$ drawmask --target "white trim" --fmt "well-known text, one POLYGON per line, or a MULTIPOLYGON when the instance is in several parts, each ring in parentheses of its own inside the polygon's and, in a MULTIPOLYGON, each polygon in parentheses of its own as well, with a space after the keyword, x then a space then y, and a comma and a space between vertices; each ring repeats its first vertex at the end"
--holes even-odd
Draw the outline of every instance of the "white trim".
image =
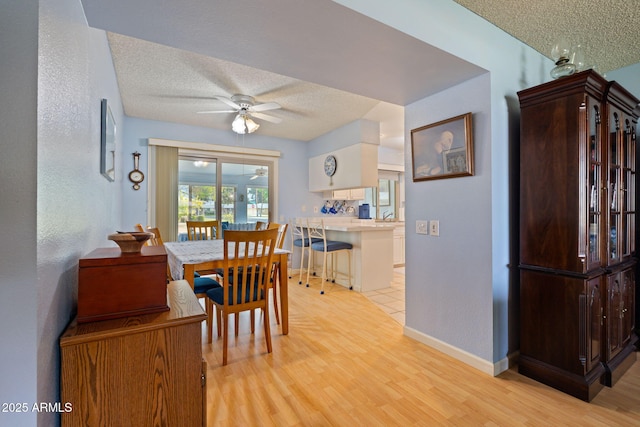
POLYGON ((435 338, 427 335, 412 328, 404 326, 404 335, 435 349, 491 376, 496 376, 508 369, 508 359, 506 358, 494 364, 477 356, 467 352, 435 338))
POLYGON ((162 146, 176 147, 180 149, 195 150, 213 152, 241 155, 272 157, 281 157, 281 151, 231 146, 194 142, 171 140, 155 138, 148 138, 148 142, 149 146, 155 145, 162 146))
POLYGON ((386 170, 400 172, 404 172, 404 165, 389 164, 383 163, 378 163, 378 169, 381 170, 386 170))
POLYGON ((147 163, 147 205, 146 203, 147 211, 147 225, 152 224, 156 225, 156 208, 155 204, 156 184, 155 179, 150 178, 156 176, 156 151, 155 147, 150 145, 148 148, 147 163))

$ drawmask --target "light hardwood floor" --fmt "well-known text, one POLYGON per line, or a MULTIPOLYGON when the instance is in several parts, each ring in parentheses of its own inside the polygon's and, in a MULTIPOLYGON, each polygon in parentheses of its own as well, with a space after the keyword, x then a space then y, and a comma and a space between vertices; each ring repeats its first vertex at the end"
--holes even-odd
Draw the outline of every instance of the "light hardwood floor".
POLYGON ((290 334, 284 337, 271 315, 273 352, 267 354, 262 329, 256 326, 256 335, 249 334, 249 315, 241 317, 239 338, 230 338, 228 366, 222 366, 222 341, 214 338, 213 344, 207 344, 203 326, 203 354, 208 364, 207 379, 207 417, 209 426, 501 426, 640 426, 640 362, 636 362, 614 388, 606 388, 589 404, 518 374, 514 368, 494 378, 402 335, 402 324, 393 320, 372 302, 362 295, 339 286, 330 287, 325 294, 320 296, 318 278, 309 289, 292 280, 290 287, 290 334))

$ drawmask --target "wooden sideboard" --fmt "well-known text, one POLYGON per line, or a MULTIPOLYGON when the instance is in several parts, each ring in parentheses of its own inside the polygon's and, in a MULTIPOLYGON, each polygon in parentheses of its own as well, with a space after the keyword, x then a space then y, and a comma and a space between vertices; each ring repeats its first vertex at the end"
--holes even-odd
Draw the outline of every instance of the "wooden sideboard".
POLYGON ((167 288, 169 311, 110 320, 78 324, 75 318, 60 338, 61 356, 61 401, 71 403, 73 410, 61 415, 62 426, 191 426, 206 425, 206 365, 202 358, 202 334, 201 323, 207 317, 188 283, 181 280, 169 283, 167 288))

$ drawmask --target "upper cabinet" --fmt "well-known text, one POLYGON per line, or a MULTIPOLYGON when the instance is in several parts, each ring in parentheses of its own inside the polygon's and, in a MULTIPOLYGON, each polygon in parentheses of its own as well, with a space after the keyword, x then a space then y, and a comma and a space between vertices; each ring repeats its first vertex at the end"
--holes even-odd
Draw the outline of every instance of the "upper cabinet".
POLYGON ((353 189, 340 190, 330 191, 325 191, 323 198, 330 200, 365 200, 365 188, 355 188, 353 189))
POLYGON ((378 186, 378 146, 366 143, 358 143, 353 145, 320 155, 309 159, 309 191, 316 192, 378 186))

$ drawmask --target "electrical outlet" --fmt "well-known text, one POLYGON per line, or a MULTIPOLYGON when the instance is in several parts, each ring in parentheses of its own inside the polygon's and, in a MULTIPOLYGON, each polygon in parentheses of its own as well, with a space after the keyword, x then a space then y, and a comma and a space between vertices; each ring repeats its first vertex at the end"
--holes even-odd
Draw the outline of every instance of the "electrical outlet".
POLYGON ((439 221, 437 220, 430 220, 429 223, 429 234, 433 236, 439 236, 439 221))
POLYGON ((424 235, 428 234, 427 221, 425 220, 417 220, 416 223, 416 233, 419 234, 424 234, 424 235))
POLYGON ((316 206, 313 207, 313 212, 315 213, 319 213, 319 208, 316 206))

